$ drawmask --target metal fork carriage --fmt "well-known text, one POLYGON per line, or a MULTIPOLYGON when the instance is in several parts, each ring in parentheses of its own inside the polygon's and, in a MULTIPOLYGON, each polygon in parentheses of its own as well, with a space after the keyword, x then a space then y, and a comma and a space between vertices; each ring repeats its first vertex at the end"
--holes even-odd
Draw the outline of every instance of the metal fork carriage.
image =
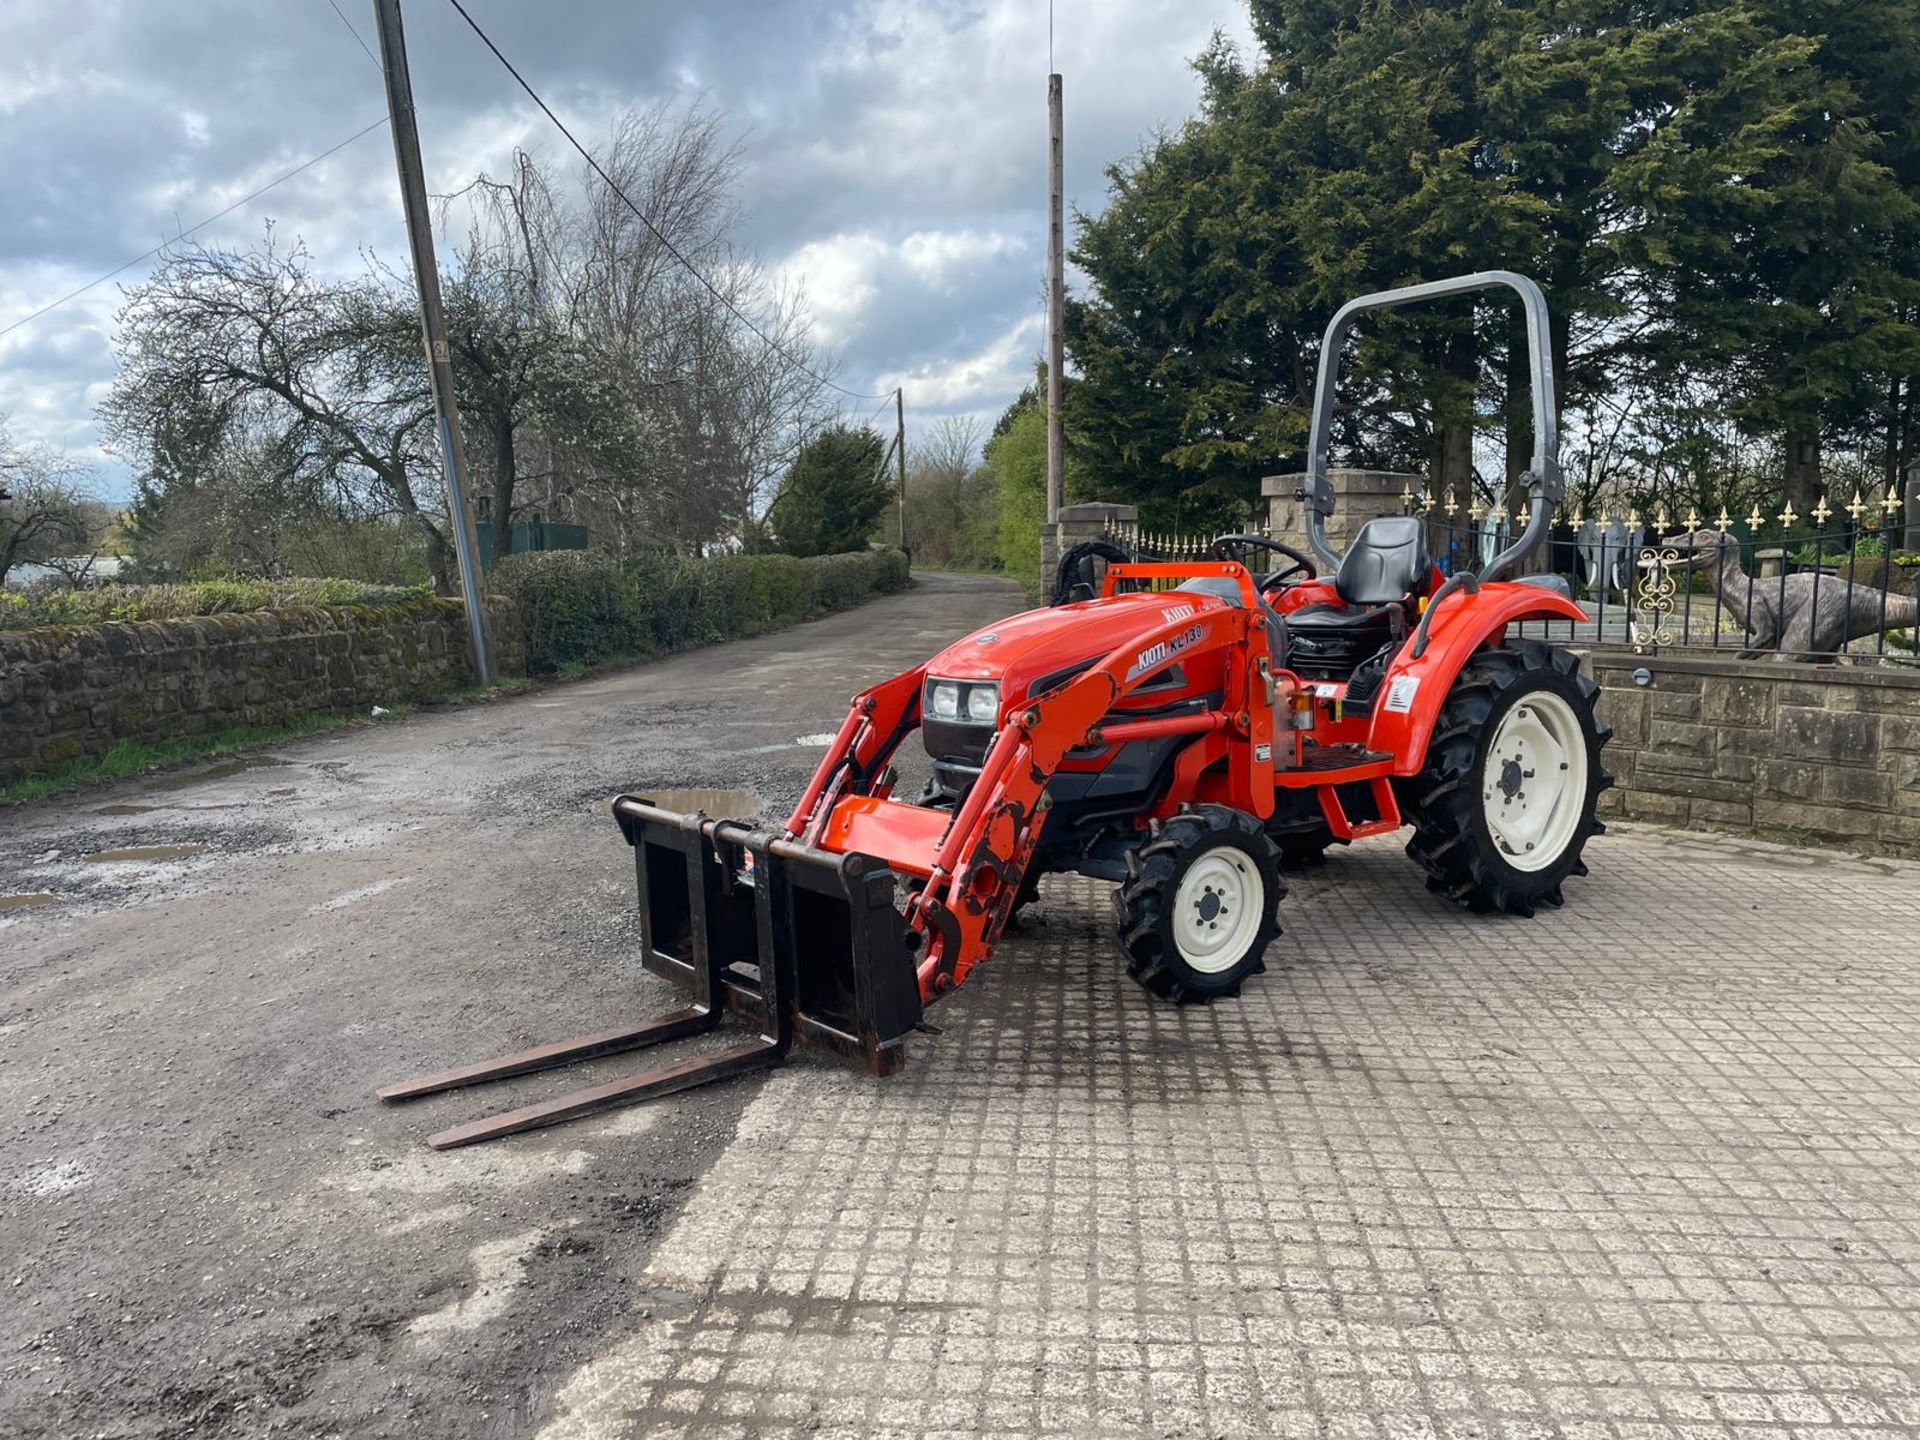
POLYGON ((889 866, 868 856, 820 851, 725 820, 663 811, 642 797, 620 796, 613 812, 635 856, 644 966, 688 992, 692 1004, 629 1027, 534 1048, 388 1086, 377 1093, 390 1104, 577 1063, 717 1030, 729 1013, 758 1030, 758 1037, 439 1132, 427 1142, 436 1149, 454 1148, 619 1107, 781 1064, 796 1043, 878 1076, 893 1073, 904 1063, 902 1040, 922 1019, 907 926, 895 906, 895 877, 889 866), (806 966, 796 961, 802 945, 809 951, 806 966))

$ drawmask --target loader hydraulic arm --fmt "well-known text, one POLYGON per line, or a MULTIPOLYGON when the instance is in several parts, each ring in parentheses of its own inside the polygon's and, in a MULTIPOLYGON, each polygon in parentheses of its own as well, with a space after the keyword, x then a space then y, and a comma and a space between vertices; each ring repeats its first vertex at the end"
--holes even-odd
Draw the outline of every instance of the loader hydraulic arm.
POLYGON ((1161 719, 1117 722, 1125 733, 1197 733, 1231 727, 1270 738, 1272 698, 1257 610, 1211 605, 1163 619, 1076 677, 1009 710, 972 786, 941 827, 934 812, 854 796, 879 796, 886 760, 918 719, 923 670, 910 671, 856 697, 843 727, 787 825, 787 833, 810 844, 857 845, 919 883, 904 916, 922 951, 917 970, 923 1004, 962 984, 973 965, 987 957, 1010 915, 1050 809, 1047 786, 1065 754, 1091 742, 1119 701, 1178 660, 1221 649, 1244 657, 1226 667, 1232 679, 1221 710, 1161 719), (886 853, 887 836, 912 849, 886 853))

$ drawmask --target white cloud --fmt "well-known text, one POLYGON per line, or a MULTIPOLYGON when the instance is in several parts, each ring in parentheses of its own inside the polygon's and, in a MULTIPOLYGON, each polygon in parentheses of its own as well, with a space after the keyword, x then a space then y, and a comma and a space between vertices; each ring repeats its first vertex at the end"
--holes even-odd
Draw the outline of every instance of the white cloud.
POLYGON ((883 377, 882 388, 901 386, 911 398, 916 409, 940 412, 979 410, 986 403, 1008 404, 1033 377, 1034 366, 1044 339, 1044 316, 1032 315, 1021 319, 977 351, 883 377))
POLYGON ((840 345, 857 338, 870 311, 887 290, 909 289, 927 296, 949 295, 965 281, 993 269, 1003 259, 1020 256, 1031 247, 1018 236, 994 231, 915 231, 894 242, 872 232, 840 234, 803 244, 780 262, 775 271, 780 282, 803 287, 824 344, 840 345))
POLYGON ((125 87, 118 78, 92 68, 67 70, 27 60, 17 68, 0 73, 0 114, 11 114, 57 97, 81 97, 97 99, 121 92, 125 87))

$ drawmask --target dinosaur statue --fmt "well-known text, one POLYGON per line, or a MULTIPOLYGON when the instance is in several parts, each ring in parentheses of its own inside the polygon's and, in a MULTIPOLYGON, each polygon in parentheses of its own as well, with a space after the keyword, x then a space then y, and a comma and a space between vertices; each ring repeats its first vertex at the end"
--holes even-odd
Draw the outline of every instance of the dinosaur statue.
POLYGON ((1910 628, 1920 624, 1920 599, 1824 574, 1796 573, 1779 580, 1758 581, 1747 575, 1741 562, 1739 543, 1730 535, 1714 530, 1698 530, 1656 542, 1658 550, 1692 551, 1677 570, 1708 570, 1713 587, 1726 611, 1744 626, 1755 648, 1741 652, 1744 659, 1769 651, 1776 660, 1827 660, 1842 652, 1848 642, 1883 631, 1910 628))

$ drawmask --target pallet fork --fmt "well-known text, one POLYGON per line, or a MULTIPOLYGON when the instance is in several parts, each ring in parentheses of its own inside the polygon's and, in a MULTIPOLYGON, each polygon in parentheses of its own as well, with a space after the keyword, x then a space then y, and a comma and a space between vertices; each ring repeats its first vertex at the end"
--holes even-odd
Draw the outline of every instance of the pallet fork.
POLYGON ((895 906, 895 875, 885 864, 863 854, 819 851, 730 821, 668 812, 637 796, 620 796, 613 813, 634 852, 645 967, 689 992, 690 1005, 629 1027, 534 1048, 384 1087, 378 1098, 394 1103, 595 1059, 717 1030, 730 1012, 759 1030, 755 1038, 439 1132, 427 1140, 434 1149, 455 1148, 553 1124, 780 1065, 796 1043, 876 1075, 890 1074, 903 1064, 903 1039, 922 1019, 908 929, 895 906))

